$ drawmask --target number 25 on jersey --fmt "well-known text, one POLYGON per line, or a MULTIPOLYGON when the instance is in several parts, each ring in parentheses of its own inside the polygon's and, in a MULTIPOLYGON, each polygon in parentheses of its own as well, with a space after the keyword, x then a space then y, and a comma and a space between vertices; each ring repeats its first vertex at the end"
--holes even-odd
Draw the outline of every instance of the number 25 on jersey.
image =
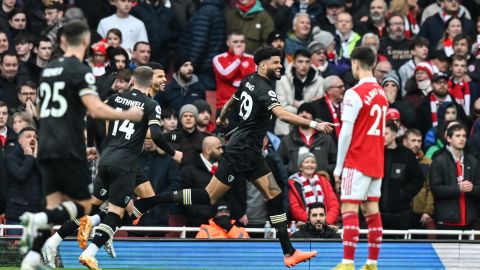
POLYGON ((41 83, 39 89, 40 99, 42 100, 40 110, 40 118, 55 117, 62 117, 65 113, 67 111, 68 105, 67 101, 65 97, 61 95, 61 91, 63 91, 65 87, 65 82, 61 81, 58 81, 53 84, 53 89, 48 83, 44 82, 41 83))

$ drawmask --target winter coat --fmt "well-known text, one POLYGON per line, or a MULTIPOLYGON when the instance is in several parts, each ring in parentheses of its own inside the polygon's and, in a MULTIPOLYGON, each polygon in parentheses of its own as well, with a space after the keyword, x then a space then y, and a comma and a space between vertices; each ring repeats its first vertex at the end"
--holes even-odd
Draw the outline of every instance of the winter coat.
POLYGON ((177 73, 175 73, 171 82, 166 85, 164 92, 159 92, 155 97, 155 98, 162 108, 173 108, 177 112, 179 112, 182 106, 188 104, 192 104, 196 100, 201 99, 205 100, 205 88, 199 81, 197 76, 193 74, 191 81, 185 84, 178 77, 177 73))
MULTIPOLYGON (((250 238, 246 230, 242 227, 238 227, 235 225, 227 232, 221 227, 215 223, 213 219, 210 219, 208 225, 205 224, 201 225, 200 230, 197 234, 195 238, 199 239, 203 239, 205 238, 209 239, 232 238, 240 239, 241 238, 250 238)), ((233 220, 230 221, 234 224, 236 222, 233 220)))
POLYGON ((412 202, 412 212, 416 214, 422 214, 426 213, 433 217, 434 210, 434 206, 433 195, 431 191, 430 186, 428 179, 428 174, 432 160, 421 153, 421 158, 416 160, 418 160, 424 176, 425 180, 420 190, 414 198, 412 202))
MULTIPOLYGON (((314 117, 319 120, 332 123, 334 122, 333 117, 328 106, 326 102, 325 97, 322 98, 311 102, 310 103, 314 109, 315 116, 314 117)), ((337 136, 340 134, 336 134, 336 130, 334 128, 333 130, 330 134, 330 135, 335 143, 336 145, 337 141, 337 136)), ((341 116, 339 114, 339 121, 341 116)))
POLYGON ((289 237, 294 238, 328 238, 337 239, 341 238, 339 234, 328 226, 325 226, 323 231, 317 231, 314 227, 310 222, 308 222, 304 225, 300 226, 298 231, 295 232, 289 237))

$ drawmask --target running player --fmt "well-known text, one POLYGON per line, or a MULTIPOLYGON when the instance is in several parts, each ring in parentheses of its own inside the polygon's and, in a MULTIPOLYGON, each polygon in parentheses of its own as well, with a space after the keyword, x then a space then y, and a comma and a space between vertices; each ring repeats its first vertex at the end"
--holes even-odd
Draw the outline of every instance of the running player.
POLYGON ((96 229, 95 237, 86 250, 81 254, 79 261, 90 269, 99 269, 95 256, 99 248, 105 244, 113 235, 117 227, 122 226, 121 221, 135 186, 135 162, 142 150, 144 140, 148 130, 157 146, 164 150, 173 157, 175 161, 180 162, 182 157, 182 153, 173 149, 166 141, 161 131, 160 122, 161 109, 157 102, 147 96, 154 72, 152 68, 145 66, 139 66, 133 73, 131 81, 134 89, 118 95, 114 95, 109 98, 107 103, 118 110, 124 110, 132 106, 144 108, 145 115, 142 121, 137 123, 132 123, 128 121, 116 121, 109 125, 105 146, 98 167, 99 178, 109 190, 109 199, 108 212, 96 229))
POLYGON ((127 111, 118 111, 102 103, 98 96, 94 86, 95 78, 88 67, 82 63, 90 42, 90 32, 87 24, 78 20, 74 20, 64 25, 62 41, 68 46, 64 56, 54 60, 43 70, 39 88, 40 97, 39 116, 39 166, 42 176, 47 205, 45 212, 35 213, 26 213, 19 218, 24 226, 20 250, 23 254, 30 250, 22 262, 22 269, 32 269, 36 267, 41 267, 40 250, 50 233, 49 224, 61 224, 68 220, 72 220, 90 212, 90 204, 91 182, 87 167, 86 148, 84 137, 85 117, 87 111, 92 117, 113 120, 118 119, 136 121, 141 120, 143 113, 140 108, 133 108, 127 111))
POLYGON ((370 270, 377 269, 377 261, 382 240, 382 225, 378 202, 380 198, 381 182, 384 171, 384 135, 385 121, 388 104, 384 91, 373 76, 372 71, 375 63, 376 55, 370 47, 356 47, 351 54, 352 71, 355 78, 359 80, 359 83, 347 91, 343 100, 342 127, 339 137, 337 161, 334 175, 337 186, 341 183, 342 214, 344 227, 343 238, 344 255, 342 262, 335 267, 336 270, 354 270, 354 256, 359 234, 359 223, 358 212, 360 204, 366 219, 368 230, 368 260, 361 270, 370 270))
MULTIPOLYGON (((239 114, 241 119, 237 129, 233 134, 228 144, 224 155, 217 170, 206 189, 202 190, 196 189, 188 189, 157 195, 151 202, 176 203, 185 205, 198 204, 213 204, 240 179, 248 179, 259 189, 267 200, 267 207, 273 226, 277 229, 283 252, 285 266, 290 267, 316 256, 317 251, 303 252, 294 248, 290 241, 287 230, 287 217, 282 209, 283 198, 281 191, 276 182, 262 155, 262 143, 273 114, 283 121, 295 125, 314 128, 319 131, 328 132, 332 131, 333 124, 324 122, 320 123, 308 120, 286 111, 279 103, 274 88, 274 81, 280 79, 281 61, 281 51, 270 47, 261 47, 254 53, 254 60, 258 67, 258 71, 244 78, 236 92, 224 106, 216 124, 228 125, 227 115, 235 106, 240 105, 239 114)), ((150 199, 141 199, 145 202, 150 199)))

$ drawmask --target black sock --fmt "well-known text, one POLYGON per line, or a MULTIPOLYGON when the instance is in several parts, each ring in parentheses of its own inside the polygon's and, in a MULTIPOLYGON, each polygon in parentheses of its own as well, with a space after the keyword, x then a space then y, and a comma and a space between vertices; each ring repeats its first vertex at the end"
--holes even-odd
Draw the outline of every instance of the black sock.
POLYGON ((45 210, 45 212, 48 218, 48 222, 50 223, 57 224, 62 224, 67 221, 82 217, 84 214, 84 208, 80 205, 74 202, 70 201, 67 201, 62 203, 55 208, 50 210, 45 210))
POLYGON ((96 213, 100 218, 100 220, 103 220, 106 216, 108 213, 109 212, 104 211, 100 211, 96 213))
POLYGON ((272 199, 266 202, 267 206, 268 213, 273 227, 277 230, 278 237, 280 241, 283 252, 284 255, 288 254, 293 255, 295 249, 292 245, 288 234, 287 225, 287 220, 286 215, 282 208, 283 202, 283 197, 281 193, 279 195, 272 199))
POLYGON ((130 215, 126 212, 125 212, 122 218, 121 222, 121 226, 128 226, 133 225, 132 222, 132 221, 136 219, 135 215, 130 215))
POLYGON ((93 204, 92 203, 90 215, 92 216, 100 212, 101 212, 100 208, 101 207, 93 204))
MULTIPOLYGON (((151 207, 146 210, 148 211, 157 204, 169 204, 174 203, 182 205, 202 204, 206 205, 210 205, 211 201, 208 192, 204 189, 184 189, 179 191, 169 192, 165 192, 160 194, 153 197, 137 200, 137 202, 141 200, 149 201, 148 199, 155 202, 155 204, 149 204, 145 203, 145 207, 151 207)), ((140 211, 142 209, 136 208, 140 211)))
POLYGON ((32 249, 34 251, 40 254, 41 254, 41 250, 44 244, 51 235, 51 230, 49 229, 38 229, 37 232, 37 234, 33 242, 32 249))
POLYGON ((117 227, 121 225, 121 220, 120 216, 116 214, 117 213, 108 212, 101 224, 98 225, 95 234, 94 238, 91 242, 100 248, 102 246, 113 236, 117 227))
POLYGON ((70 221, 65 222, 59 229, 57 232, 62 239, 64 239, 68 236, 69 236, 73 235, 75 231, 79 228, 79 224, 77 218, 76 220, 70 221))

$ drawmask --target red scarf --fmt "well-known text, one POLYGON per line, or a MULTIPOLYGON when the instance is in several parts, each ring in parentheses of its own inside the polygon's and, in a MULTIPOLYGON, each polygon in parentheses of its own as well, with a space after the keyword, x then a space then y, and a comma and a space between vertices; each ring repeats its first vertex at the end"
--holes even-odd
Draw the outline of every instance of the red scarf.
POLYGON ((324 196, 323 191, 320 184, 320 179, 317 174, 314 174, 312 178, 310 179, 305 178, 305 177, 300 174, 299 177, 302 182, 303 188, 303 193, 305 200, 306 207, 307 206, 316 202, 324 202, 324 196))
POLYGON ((339 117, 338 114, 337 114, 333 104, 330 99, 329 99, 327 94, 323 97, 325 97, 325 100, 328 107, 332 116, 334 124, 335 124, 335 129, 337 140, 339 137, 339 136, 341 128, 341 122, 339 117))
POLYGON ((5 146, 6 138, 5 136, 1 135, 0 136, 1 146, 5 146))
POLYGON ((307 138, 302 132, 300 128, 298 128, 299 133, 300 137, 306 146, 310 148, 313 142, 314 138, 314 135, 318 132, 314 129, 312 129, 312 132, 311 136, 310 136, 307 141, 307 138))
POLYGON ((418 34, 420 29, 415 16, 414 12, 411 9, 406 16, 408 18, 404 19, 405 23, 405 30, 406 38, 409 39, 413 36, 417 35, 418 34))
POLYGON ((237 8, 243 12, 243 13, 247 13, 256 3, 256 0, 253 1, 253 2, 247 5, 243 5, 239 3, 237 3, 237 8))
MULTIPOLYGON (((435 95, 432 93, 430 96, 430 105, 432 122, 432 126, 437 126, 438 124, 438 117, 437 112, 439 103, 435 95)), ((448 94, 447 96, 443 102, 451 101, 451 98, 448 94)))
POLYGON ((456 102, 462 106, 467 116, 471 115, 470 114, 470 101, 471 103, 470 87, 469 83, 465 81, 458 82, 457 84, 454 84, 453 79, 448 80, 449 91, 450 95, 454 98, 456 102))
MULTIPOLYGON (((465 193, 461 192, 459 199, 459 203, 460 209, 459 208, 460 214, 460 222, 458 223, 444 222, 445 225, 456 226, 465 226, 466 224, 466 208, 465 193)), ((463 174, 462 165, 460 160, 459 159, 456 163, 457 179, 457 183, 460 184, 463 180, 464 179, 463 174)))
POLYGON ((449 57, 454 54, 453 47, 453 40, 448 37, 446 38, 445 39, 443 43, 444 47, 445 54, 446 52, 447 57, 449 57))
POLYGON ((218 165, 212 165, 211 171, 210 171, 212 175, 214 175, 218 168, 218 165))

